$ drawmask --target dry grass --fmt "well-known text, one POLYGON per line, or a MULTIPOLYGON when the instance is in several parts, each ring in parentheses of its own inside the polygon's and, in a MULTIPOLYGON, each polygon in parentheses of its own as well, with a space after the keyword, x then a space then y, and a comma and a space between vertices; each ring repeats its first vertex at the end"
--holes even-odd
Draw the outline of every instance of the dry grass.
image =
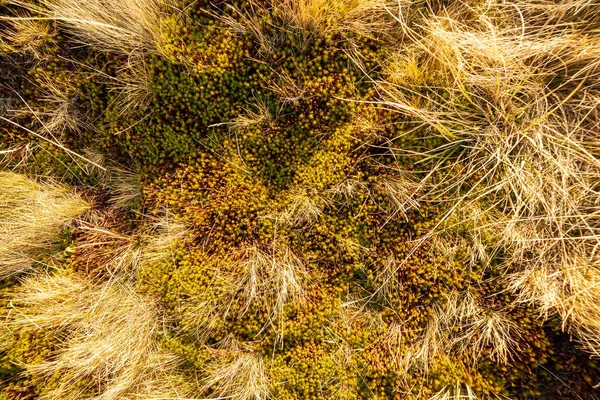
POLYGON ((230 339, 223 343, 221 348, 212 350, 212 361, 207 368, 206 372, 207 376, 204 382, 203 391, 210 394, 206 399, 262 400, 271 398, 268 389, 268 379, 264 367, 262 357, 240 349, 240 345, 234 340, 230 339))
MULTIPOLYGON (((439 145, 421 150, 422 164, 431 171, 420 184, 430 189, 420 201, 447 202, 449 210, 435 230, 466 228, 471 239, 486 238, 486 242, 472 247, 478 260, 492 259, 495 254, 481 255, 481 251, 503 249, 504 265, 521 275, 511 281, 524 298, 538 301, 541 297, 525 285, 529 280, 521 277, 543 275, 557 277, 560 287, 578 287, 555 301, 553 307, 581 336, 593 353, 598 350, 587 329, 600 333, 591 321, 597 317, 585 304, 590 300, 572 301, 573 296, 595 292, 598 269, 596 250, 600 244, 599 208, 600 198, 596 177, 600 175, 598 123, 598 105, 600 101, 600 36, 595 28, 598 6, 589 1, 567 1, 558 6, 552 2, 457 2, 418 13, 406 3, 393 13, 403 38, 397 52, 382 63, 383 79, 376 82, 383 107, 397 111, 406 122, 426 134, 430 142, 439 145), (573 276, 572 270, 582 271, 573 276)), ((414 149, 392 149, 393 153, 415 156, 414 149)))
POLYGON ((115 223, 113 209, 103 213, 97 212, 86 221, 81 221, 77 229, 77 240, 76 255, 78 260, 86 270, 88 275, 108 273, 109 276, 135 278, 143 259, 143 244, 138 236, 122 234, 112 227, 115 223))
POLYGON ((388 34, 393 25, 393 21, 386 8, 394 6, 395 1, 391 0, 287 0, 275 1, 265 2, 252 1, 243 9, 229 5, 229 13, 216 15, 234 34, 252 36, 263 54, 272 53, 279 48, 285 35, 293 35, 300 47, 305 46, 312 36, 329 34, 334 35, 341 35, 349 39, 355 36, 364 36, 375 37, 388 34), (267 23, 263 17, 267 15, 273 16, 273 20, 267 23), (276 34, 271 31, 271 24, 278 27, 276 34))
POLYGON ((273 120, 273 116, 269 109, 268 105, 263 101, 257 100, 253 106, 244 109, 245 112, 233 120, 230 127, 234 130, 242 130, 249 127, 271 122, 273 120))
POLYGON ((8 326, 16 330, 28 327, 52 332, 61 339, 51 357, 26 367, 29 373, 57 381, 55 385, 49 386, 43 398, 50 399, 81 398, 101 400, 152 398, 183 398, 189 395, 191 389, 177 375, 178 358, 162 350, 156 339, 161 327, 160 313, 149 299, 140 297, 130 286, 115 281, 99 285, 94 284, 85 278, 74 275, 67 276, 59 274, 52 276, 36 276, 25 281, 11 293, 13 300, 8 326))
POLYGON ((305 280, 307 271, 303 263, 292 251, 289 247, 275 243, 267 252, 255 247, 245 249, 243 259, 234 285, 236 293, 240 291, 245 305, 244 310, 246 310, 254 303, 264 304, 271 311, 272 319, 281 322, 285 305, 290 302, 297 304, 304 302, 304 291, 303 281, 305 280))
POLYGON ((457 382, 455 385, 447 386, 442 389, 429 399, 431 400, 474 400, 478 398, 475 393, 468 385, 457 382))
MULTIPOLYGON (((169 52, 166 48, 166 37, 163 33, 163 20, 167 15, 177 12, 177 0, 128 0, 112 2, 101 0, 44 0, 37 2, 18 0, 9 0, 7 4, 19 6, 29 11, 30 16, 19 15, 3 18, 10 24, 33 26, 50 20, 55 21, 65 26, 81 44, 92 46, 102 51, 114 53, 126 57, 127 61, 117 72, 117 77, 107 76, 101 71, 95 71, 107 79, 109 88, 118 93, 115 107, 120 110, 120 114, 124 114, 134 109, 142 109, 148 104, 150 97, 150 80, 145 58, 146 54, 158 54, 170 58, 169 52)), ((55 98, 59 98, 62 92, 52 92, 55 98)))
POLYGON ((573 255, 570 265, 563 265, 561 269, 547 268, 539 268, 521 271, 510 276, 509 280, 512 288, 518 293, 518 301, 536 304, 539 308, 542 319, 555 314, 560 316, 563 322, 563 329, 572 331, 582 343, 585 349, 592 353, 595 357, 600 357, 600 338, 598 334, 600 330, 600 311, 598 307, 600 300, 600 274, 597 267, 590 268, 586 260, 579 262, 577 255, 573 255))
POLYGON ((330 203, 328 199, 324 196, 320 195, 317 191, 306 188, 307 189, 291 191, 287 199, 287 206, 275 217, 277 221, 283 224, 294 227, 306 227, 314 224, 321 218, 326 208, 330 203))
POLYGON ((120 208, 127 208, 132 206, 141 196, 140 178, 138 173, 119 166, 109 167, 107 171, 110 177, 108 184, 110 188, 110 203, 120 208))
POLYGON ((264 329, 273 328, 279 341, 283 342, 284 335, 283 322, 285 308, 291 304, 300 305, 305 301, 305 282, 308 276, 308 269, 285 243, 274 242, 267 246, 248 246, 232 251, 228 259, 209 260, 212 265, 211 291, 193 297, 190 303, 185 306, 191 319, 190 324, 196 327, 195 332, 199 341, 203 342, 208 336, 219 320, 241 317, 248 312, 259 312, 266 315, 264 329))
POLYGON ((26 15, 22 14, 18 14, 16 19, 4 22, 6 24, 0 32, 0 44, 4 50, 11 52, 27 53, 32 55, 38 60, 42 58, 42 54, 41 49, 44 44, 51 43, 55 34, 52 27, 45 21, 39 21, 28 19, 26 15))
POLYGON ((12 169, 14 171, 19 171, 24 166, 28 165, 36 151, 39 150, 40 145, 29 141, 20 141, 13 145, 0 151, 0 170, 12 169))
POLYGON ((416 198, 418 189, 419 189, 418 184, 404 174, 397 173, 396 176, 390 177, 382 177, 378 180, 377 189, 385 196, 390 215, 390 219, 400 217, 406 219, 408 218, 408 212, 419 207, 419 203, 416 198))
POLYGON ((76 194, 59 185, 52 183, 39 183, 23 175, 10 172, 0 172, 0 279, 29 270, 39 256, 46 256, 53 251, 59 248, 61 231, 89 208, 89 204, 83 200, 76 194))
MULTIPOLYGON (((107 85, 109 90, 117 94, 114 107, 119 110, 119 116, 122 116, 134 110, 145 109, 149 104, 151 100, 151 77, 145 59, 138 54, 132 53, 128 58, 126 63, 116 71, 116 77, 108 77, 107 85)), ((136 122, 141 123, 142 121, 136 122)))
POLYGON ((135 283, 140 268, 147 265, 151 269, 153 264, 162 262, 172 258, 186 240, 190 238, 191 233, 185 225, 178 223, 172 219, 168 212, 158 217, 146 216, 149 222, 144 226, 136 229, 132 232, 133 226, 123 225, 123 211, 114 205, 106 210, 92 212, 85 220, 80 220, 76 230, 76 255, 79 267, 85 269, 88 275, 110 277, 128 280, 135 283))
POLYGON ((418 341, 412 345, 411 349, 404 357, 404 362, 422 368, 425 372, 438 360, 452 356, 465 362, 469 362, 475 366, 480 360, 489 359, 501 364, 506 364, 512 361, 517 354, 520 333, 518 327, 501 312, 483 306, 480 301, 467 291, 466 293, 452 293, 444 304, 437 304, 434 308, 428 324, 418 341))
POLYGON ((169 0, 127 0, 115 2, 109 2, 102 0, 78 0, 74 1, 60 0, 43 0, 35 4, 27 1, 17 0, 8 0, 9 4, 17 5, 29 10, 35 15, 40 15, 42 19, 49 19, 58 21, 69 27, 82 43, 95 46, 105 51, 109 51, 124 55, 129 55, 136 51, 161 52, 161 17, 174 6, 174 2, 169 0))
POLYGON ((76 133, 81 132, 86 126, 86 118, 79 109, 76 104, 77 100, 76 90, 70 82, 59 81, 49 73, 45 71, 40 71, 38 80, 41 84, 42 93, 38 100, 41 105, 41 109, 35 113, 35 117, 41 120, 43 127, 41 134, 60 135, 66 130, 76 133))
POLYGON ((299 101, 305 97, 306 88, 304 87, 302 83, 298 83, 290 74, 284 71, 283 73, 274 71, 277 76, 277 78, 266 81, 266 87, 274 93, 283 104, 290 104, 297 105, 299 101))
POLYGON ((146 263, 155 263, 166 259, 173 258, 175 252, 179 245, 187 239, 191 237, 192 233, 186 225, 176 220, 166 209, 163 214, 151 219, 146 229, 140 233, 140 240, 142 241, 144 250, 141 262, 146 263))
POLYGON ((322 33, 326 32, 341 33, 356 33, 368 35, 373 35, 379 32, 387 32, 391 26, 386 7, 393 5, 393 1, 379 0, 284 0, 275 3, 276 11, 291 29, 297 30, 306 33, 322 33))

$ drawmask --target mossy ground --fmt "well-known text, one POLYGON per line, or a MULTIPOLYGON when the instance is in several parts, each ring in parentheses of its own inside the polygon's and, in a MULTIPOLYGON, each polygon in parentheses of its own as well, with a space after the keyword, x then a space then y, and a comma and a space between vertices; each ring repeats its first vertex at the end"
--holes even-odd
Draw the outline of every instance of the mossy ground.
MULTIPOLYGON (((110 222, 114 228, 133 235, 147 224, 139 215, 160 217, 167 209, 172 218, 189 226, 190 234, 177 242, 170 257, 143 264, 136 280, 140 293, 158 299, 170 320, 161 339, 166 347, 186 359, 185 372, 192 376, 202 375, 214 356, 212 349, 232 337, 248 352, 262 356, 269 376, 269 391, 274 399, 308 399, 425 398, 458 381, 468 384, 482 398, 501 396, 513 398, 593 398, 600 375, 600 366, 571 344, 554 321, 542 322, 533 307, 514 303, 491 271, 465 261, 461 254, 449 257, 427 240, 415 252, 413 246, 444 214, 447 204, 424 204, 401 216, 379 183, 393 170, 420 171, 415 159, 377 150, 378 137, 358 122, 366 116, 393 137, 408 131, 409 127, 388 110, 371 106, 376 89, 349 58, 349 38, 336 33, 314 33, 302 38, 284 30, 270 14, 257 17, 278 36, 277 50, 266 53, 250 34, 236 35, 214 16, 232 12, 201 1, 191 3, 183 14, 164 19, 165 57, 149 56, 146 62, 150 93, 148 104, 121 115, 119 93, 110 90, 103 75, 117 77, 126 58, 89 49, 73 48, 68 33, 55 26, 60 34, 42 48, 43 60, 31 60, 26 55, 0 54, 3 83, 0 94, 15 103, 25 102, 34 110, 42 109, 43 71, 56 81, 69 81, 75 108, 87 122, 82 132, 61 131, 60 142, 80 154, 92 149, 111 162, 129 166, 138 172, 142 190, 140 206, 110 222), (443 303, 451 293, 468 290, 483 299, 490 309, 502 310, 519 331, 514 358, 506 365, 486 359, 473 366, 456 354, 437 360, 427 373, 417 368, 406 372, 398 361, 425 330, 435 304, 443 303), (253 247, 277 259, 289 253, 304 267, 297 274, 303 288, 302 300, 289 302, 280 310, 273 310, 276 293, 263 293, 247 305, 241 289, 232 290, 232 280, 241 275, 240 256, 253 247), (264 116, 247 123, 235 123, 237 117, 254 112, 264 116), (401 326, 402 340, 394 343, 389 334, 401 326), (380 272, 392 259, 396 264, 387 277, 380 272), (201 308, 213 303, 215 314, 201 308), (22 100, 7 88, 14 87, 22 100)), ((31 328, 4 339, 1 370, 4 395, 11 399, 36 399, 53 385, 53 379, 24 374, 14 364, 28 364, 51 357, 56 342, 51 333, 31 328)), ((98 170, 7 123, 0 126, 0 145, 4 150, 25 141, 35 141, 37 146, 27 167, 29 173, 50 173, 75 186, 84 187, 99 209, 107 207, 98 170)), ((90 264, 89 254, 76 251, 83 236, 76 232, 61 264, 102 280, 101 265, 90 264)), ((372 37, 351 37, 364 56, 367 69, 375 68, 377 58, 390 50, 372 37)), ((423 145, 419 132, 401 136, 393 145, 416 149, 423 145)), ((16 120, 29 129, 40 128, 36 118, 24 114, 16 120)), ((239 10, 252 5, 238 1, 239 10)))

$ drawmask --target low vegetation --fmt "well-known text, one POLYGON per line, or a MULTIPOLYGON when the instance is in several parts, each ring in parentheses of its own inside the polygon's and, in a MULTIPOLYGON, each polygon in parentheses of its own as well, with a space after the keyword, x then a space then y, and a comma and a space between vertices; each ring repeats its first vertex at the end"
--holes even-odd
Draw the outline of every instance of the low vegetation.
POLYGON ((484 1, 474 0, 231 0, 216 2, 201 0, 0 0, 0 314, 0 395, 12 400, 55 399, 241 399, 595 399, 600 394, 600 257, 599 190, 600 6, 589 0, 484 1))
POLYGON ((57 250, 61 247, 61 233, 68 228, 71 222, 89 209, 89 204, 78 195, 70 190, 55 183, 49 182, 40 183, 20 174, 5 171, 0 173, 0 219, 2 223, 0 230, 0 277, 5 278, 28 271, 38 263, 42 263, 57 250))

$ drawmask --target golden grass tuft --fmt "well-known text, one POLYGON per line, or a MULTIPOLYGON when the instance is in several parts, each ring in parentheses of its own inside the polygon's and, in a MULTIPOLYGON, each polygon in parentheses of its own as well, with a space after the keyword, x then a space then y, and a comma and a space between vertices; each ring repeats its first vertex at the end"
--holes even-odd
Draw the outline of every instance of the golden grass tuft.
POLYGON ((177 357, 164 351, 156 340, 161 328, 161 318, 157 308, 149 299, 141 297, 127 283, 112 281, 98 285, 81 276, 57 274, 35 276, 28 279, 10 293, 12 307, 7 325, 9 329, 35 328, 44 331, 52 331, 60 340, 50 357, 25 366, 29 374, 57 381, 45 388, 43 398, 48 399, 82 398, 100 400, 152 398, 184 398, 189 396, 192 385, 185 383, 175 370, 181 361, 177 357))
POLYGON ((236 340, 228 340, 221 349, 211 349, 212 361, 205 372, 207 376, 204 382, 203 391, 211 394, 206 399, 262 400, 271 398, 268 388, 269 381, 264 366, 262 356, 242 350, 236 340))
POLYGON ((600 358, 600 338, 598 334, 600 330, 600 311, 598 307, 600 300, 600 271, 597 266, 590 268, 588 260, 579 260, 574 254, 569 266, 564 264, 560 269, 546 268, 539 268, 520 271, 511 275, 508 279, 512 290, 518 293, 517 301, 536 304, 543 319, 554 314, 560 316, 563 322, 563 329, 572 331, 581 342, 583 347, 595 356, 600 358))
POLYGON ((95 46, 105 51, 109 51, 124 55, 128 55, 136 51, 146 51, 154 53, 161 51, 161 17, 174 6, 174 2, 169 0, 127 0, 115 2, 109 2, 102 0, 78 0, 74 1, 60 0, 43 0, 35 4, 27 1, 17 0, 9 0, 9 4, 17 5, 29 10, 34 14, 40 15, 42 19, 51 19, 67 25, 83 44, 95 46))
POLYGON ((273 328, 279 341, 283 342, 284 336, 283 321, 285 308, 292 304, 301 305, 305 300, 305 287, 308 271, 302 260, 284 243, 274 242, 269 245, 257 246, 249 245, 232 251, 227 259, 209 259, 212 271, 211 284, 212 291, 193 296, 185 307, 188 311, 191 326, 195 326, 195 333, 199 341, 204 341, 219 320, 241 317, 251 309, 253 313, 258 310, 266 316, 265 324, 262 329, 273 328), (235 302, 235 310, 232 314, 232 306, 235 302))
POLYGON ((456 382, 456 384, 447 386, 443 388, 431 397, 430 396, 430 400, 474 400, 478 398, 473 390, 467 385, 460 382, 456 382))
POLYGON ((116 204, 105 210, 92 212, 85 220, 80 220, 76 230, 76 237, 77 245, 75 249, 79 268, 85 270, 88 275, 93 276, 99 275, 135 280, 140 269, 145 266, 152 268, 153 264, 170 260, 191 235, 189 229, 184 225, 173 220, 168 213, 157 217, 150 217, 147 225, 131 232, 132 227, 122 223, 123 212, 116 204))
POLYGON ((26 15, 22 14, 18 14, 16 19, 4 22, 6 24, 0 32, 0 45, 4 45, 0 48, 9 52, 28 53, 34 56, 38 60, 42 58, 42 54, 41 49, 43 45, 52 41, 55 34, 51 26, 45 21, 39 21, 28 19, 26 15))
POLYGON ((372 35, 378 32, 387 31, 391 21, 385 8, 395 3, 384 0, 284 0, 276 3, 276 9, 292 28, 307 33, 322 33, 326 32, 341 33, 351 32, 372 35))
MULTIPOLYGON (((111 90, 118 92, 116 105, 120 110, 120 114, 125 114, 134 109, 143 108, 148 104, 150 97, 150 77, 144 56, 148 54, 158 54, 171 59, 163 29, 163 19, 177 10, 177 0, 128 0, 112 2, 101 0, 43 0, 35 3, 23 0, 9 0, 8 4, 18 6, 30 12, 31 16, 18 15, 4 18, 10 24, 34 24, 52 20, 66 26, 78 42, 94 47, 102 51, 114 53, 126 57, 128 61, 117 72, 117 77, 108 76, 100 71, 96 71, 108 80, 108 85, 111 90)), ((59 98, 53 91, 54 98, 59 98)))
POLYGON ((143 109, 148 106, 151 100, 151 80, 149 70, 145 59, 138 54, 132 54, 127 58, 127 63, 117 70, 115 77, 110 77, 107 83, 108 89, 117 94, 115 102, 115 106, 119 111, 119 115, 122 116, 134 110, 143 109))
POLYGON ((142 241, 144 250, 141 262, 150 264, 173 258, 176 250, 180 244, 193 235, 187 226, 174 218, 166 209, 163 214, 153 218, 150 222, 145 230, 141 232, 140 239, 142 241))
POLYGON ((76 97, 75 90, 69 82, 59 81, 54 78, 47 71, 41 71, 39 74, 39 81, 41 84, 42 94, 38 99, 42 105, 40 112, 34 112, 35 117, 42 121, 44 132, 40 132, 41 134, 62 135, 64 130, 68 130, 79 134, 85 127, 86 118, 78 108, 76 104, 76 97))
POLYGON ((303 282, 306 278, 306 268, 303 263, 292 251, 289 247, 275 243, 268 252, 255 247, 247 248, 235 283, 236 291, 240 290, 245 304, 245 310, 253 303, 258 301, 263 303, 270 309, 273 319, 281 321, 285 305, 290 302, 298 304, 304 302, 304 289, 303 282))
POLYGON ((319 221, 323 214, 326 207, 330 205, 329 199, 319 194, 317 190, 307 188, 302 190, 292 190, 287 199, 287 206, 275 217, 277 221, 286 225, 294 227, 305 227, 310 226, 319 221))
POLYGON ((419 203, 416 195, 419 188, 418 184, 408 177, 403 175, 397 174, 396 176, 390 177, 380 177, 377 183, 377 188, 385 197, 390 214, 390 218, 400 217, 406 219, 408 218, 408 212, 419 207, 419 203))
POLYGON ((108 184, 110 191, 110 197, 109 202, 117 207, 125 209, 133 206, 136 201, 141 197, 141 189, 139 179, 140 179, 139 174, 134 171, 118 166, 108 168, 109 179, 108 184))
POLYGON ((406 356, 412 365, 420 366, 425 371, 438 360, 452 356, 476 366, 479 361, 488 358, 500 364, 507 364, 515 358, 518 348, 519 330, 516 324, 506 317, 502 311, 495 310, 485 306, 474 295, 467 291, 463 293, 451 293, 444 304, 436 304, 428 324, 421 336, 406 356))
POLYGON ((136 276, 143 258, 143 245, 137 236, 122 234, 111 227, 114 222, 111 211, 104 213, 97 213, 86 222, 81 222, 77 228, 77 245, 75 249, 78 260, 88 275, 103 274, 107 272, 109 276, 122 277, 128 276, 132 278, 136 276))
POLYGON ((226 25, 233 34, 240 35, 250 35, 260 47, 260 51, 265 54, 272 53, 278 49, 282 40, 282 35, 293 35, 296 42, 302 49, 312 37, 322 35, 341 35, 347 38, 351 44, 353 37, 358 36, 378 37, 389 34, 393 25, 393 18, 389 15, 388 8, 395 6, 395 1, 391 0, 271 0, 266 2, 251 1, 244 9, 229 5, 229 13, 219 14, 213 14, 226 25), (276 34, 269 33, 270 24, 280 27, 276 34), (262 17, 268 15, 273 16, 272 22, 266 23, 262 17))
POLYGON ((593 353, 599 351, 587 333, 589 328, 599 335, 598 326, 588 322, 598 318, 586 305, 590 300, 573 301, 579 294, 593 292, 597 270, 596 250, 600 244, 600 227, 598 220, 600 197, 597 180, 600 173, 597 105, 600 101, 600 36, 595 28, 598 6, 591 2, 567 1, 556 8, 553 2, 457 2, 446 5, 439 4, 418 14, 408 4, 392 10, 402 37, 398 50, 382 63, 383 75, 375 82, 380 98, 380 106, 397 111, 405 123, 426 135, 428 141, 418 154, 412 149, 390 148, 393 153, 420 157, 427 173, 419 185, 429 189, 420 201, 447 202, 447 212, 430 236, 443 232, 467 232, 473 262, 489 261, 501 254, 503 265, 515 273, 510 286, 526 298, 537 300, 543 312, 558 312, 581 336, 593 353), (558 299, 549 303, 532 282, 534 276, 552 276, 559 280, 545 288, 577 286, 577 290, 547 294, 558 299), (580 274, 572 274, 574 261, 580 274))
POLYGON ((71 221, 89 209, 89 204, 76 194, 59 185, 50 182, 40 183, 23 175, 10 172, 0 172, 0 279, 30 270, 38 257, 45 256, 60 247, 60 241, 61 231, 69 225, 71 221))

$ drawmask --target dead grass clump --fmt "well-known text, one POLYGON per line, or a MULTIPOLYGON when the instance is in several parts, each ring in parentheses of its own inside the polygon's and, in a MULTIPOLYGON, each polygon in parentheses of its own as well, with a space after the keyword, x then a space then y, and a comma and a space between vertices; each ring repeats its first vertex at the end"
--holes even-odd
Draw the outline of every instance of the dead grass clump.
POLYGON ((193 326, 198 340, 202 341, 208 337, 215 325, 215 321, 241 317, 248 312, 259 312, 267 316, 263 329, 272 328, 281 342, 284 337, 284 311, 290 304, 301 305, 305 300, 305 287, 308 271, 303 262, 284 243, 273 243, 268 246, 249 246, 233 251, 231 256, 226 259, 211 259, 207 261, 212 264, 211 291, 193 297, 187 306, 189 325, 193 326))
POLYGON ((487 358, 491 359, 498 363, 508 364, 513 358, 518 347, 519 330, 517 326, 501 312, 485 307, 469 292, 464 293, 452 293, 447 299, 445 304, 435 306, 429 322, 415 349, 410 356, 413 363, 419 363, 425 371, 440 357, 457 356, 462 360, 469 360, 474 366, 481 360, 487 358))
POLYGON ((595 356, 600 358, 600 340, 598 334, 600 330, 600 313, 598 306, 600 299, 600 271, 597 260, 594 266, 590 268, 590 260, 579 260, 576 254, 568 265, 564 265, 559 268, 549 266, 545 268, 539 268, 520 271, 510 276, 509 281, 512 289, 518 293, 518 301, 537 305, 542 318, 547 318, 552 315, 559 315, 563 323, 563 329, 573 332, 580 341, 583 347, 595 356))
POLYGON ((83 200, 76 194, 59 185, 52 183, 39 183, 23 175, 10 172, 0 172, 0 279, 26 271, 32 267, 37 257, 43 256, 57 249, 60 245, 61 230, 68 226, 71 221, 89 209, 89 204, 83 200))
POLYGON ((114 210, 110 210, 104 213, 98 213, 88 221, 80 223, 76 231, 76 242, 75 255, 78 262, 78 270, 84 270, 90 276, 107 274, 114 277, 135 277, 139 269, 143 256, 143 245, 138 236, 119 233, 119 227, 115 217, 114 210))
POLYGON ((252 107, 246 108, 244 109, 245 113, 241 114, 231 122, 231 129, 238 131, 249 127, 272 122, 273 116, 267 104, 264 100, 257 100, 252 107))
POLYGON ((235 284, 236 290, 240 289, 245 306, 244 311, 254 303, 261 303, 270 308, 273 320, 281 321, 285 305, 290 302, 298 304, 304 300, 304 287, 303 282, 306 277, 306 268, 303 263, 292 251, 289 247, 281 245, 275 245, 267 252, 255 247, 251 247, 245 250, 243 260, 240 266, 235 284))
POLYGON ((104 51, 109 51, 124 55, 128 55, 136 51, 160 52, 162 40, 161 31, 161 17, 175 4, 171 0, 127 0, 116 2, 109 2, 102 0, 78 0, 74 1, 60 0, 43 0, 36 4, 20 0, 10 0, 9 4, 20 6, 45 19, 50 19, 58 21, 69 27, 82 43, 98 47, 104 51))
POLYGON ((127 58, 126 64, 117 71, 117 77, 108 76, 108 87, 118 93, 116 104, 123 115, 133 109, 146 107, 150 97, 150 79, 144 58, 144 54, 158 54, 170 58, 166 36, 163 31, 163 19, 176 9, 177 0, 128 0, 113 2, 102 0, 44 0, 34 3, 22 0, 9 0, 9 4, 21 7, 29 11, 31 16, 5 17, 9 23, 37 23, 46 20, 53 20, 65 25, 80 43, 98 48, 100 51, 115 53, 127 58))
POLYGON ((188 238, 192 234, 186 225, 177 220, 166 210, 162 215, 155 217, 141 233, 140 239, 143 244, 143 253, 141 262, 150 264, 159 262, 173 257, 179 245, 188 238))
POLYGON ((151 79, 149 70, 145 58, 132 53, 128 58, 126 63, 116 71, 116 77, 108 77, 107 85, 110 91, 116 93, 114 108, 118 110, 119 116, 126 115, 130 112, 136 110, 142 110, 146 108, 151 100, 151 79))
POLYGON ((203 391, 210 394, 209 399, 261 400, 265 400, 271 397, 268 390, 268 379, 264 367, 262 357, 240 349, 239 344, 233 340, 229 340, 223 348, 211 350, 213 358, 206 371, 207 376, 203 386, 203 391))
MULTIPOLYGON (((600 37, 596 28, 598 7, 588 2, 562 2, 558 13, 551 2, 490 2, 469 4, 459 1, 445 7, 432 8, 415 20, 408 20, 402 6, 395 16, 403 37, 402 45, 383 65, 383 79, 376 83, 384 107, 396 110, 405 122, 426 134, 430 147, 421 152, 422 164, 429 172, 421 184, 429 189, 424 201, 446 202, 450 207, 437 228, 451 225, 450 232, 468 231, 470 238, 486 238, 491 250, 502 249, 504 265, 526 276, 547 272, 565 280, 559 287, 570 286, 571 266, 576 254, 580 271, 594 274, 596 253, 600 240, 598 220, 600 196, 596 179, 600 174, 597 104, 600 100, 600 37), (459 214, 465 217, 461 224, 455 217, 459 214)), ((577 313, 577 308, 594 320, 596 315, 586 307, 581 303, 567 301, 566 311, 559 313, 576 327, 580 324, 569 316, 577 313)), ((587 293, 595 283, 593 277, 582 283, 583 274, 575 280, 587 293)), ((404 149, 392 149, 396 154, 404 149)))
POLYGON ((286 35, 293 35, 298 45, 302 47, 313 37, 321 35, 341 35, 350 40, 357 36, 377 37, 390 34, 393 21, 388 12, 388 7, 393 7, 396 2, 388 0, 283 0, 263 2, 252 1, 242 9, 231 5, 227 13, 216 15, 235 35, 251 35, 260 47, 260 51, 265 54, 273 53, 283 42, 282 37, 286 35), (272 26, 278 26, 274 34, 272 26), (266 15, 274 18, 265 19, 266 15))
POLYGON ((318 221, 322 216, 326 207, 331 204, 326 197, 319 194, 316 190, 306 189, 291 192, 288 198, 288 203, 284 210, 275 217, 279 222, 294 227, 304 227, 312 225, 318 221))
POLYGON ((387 32, 392 22, 386 10, 393 2, 382 0, 284 0, 277 3, 277 10, 288 23, 291 28, 307 33, 324 33, 328 32, 339 33, 357 33, 367 35, 373 35, 379 32, 387 32))
POLYGON ((404 219, 408 219, 408 212, 419 207, 419 203, 417 199, 417 192, 419 188, 417 183, 407 177, 398 174, 397 176, 380 178, 377 184, 378 191, 382 193, 385 199, 390 214, 389 218, 391 219, 398 216, 404 219))
POLYGON ((137 228, 123 219, 123 210, 113 206, 106 210, 93 212, 84 220, 79 221, 75 233, 76 246, 75 251, 76 271, 83 271, 90 276, 97 276, 129 279, 134 282, 141 268, 147 265, 151 268, 155 264, 172 258, 191 235, 188 227, 173 220, 168 213, 157 217, 151 217, 147 225, 137 228))
POLYGON ((16 19, 5 21, 5 25, 0 32, 0 48, 9 52, 28 53, 38 60, 42 58, 41 48, 46 44, 51 43, 55 34, 51 26, 45 21, 29 20, 25 14, 19 14, 16 19))
POLYGON ((478 398, 473 390, 467 385, 460 382, 456 382, 456 384, 447 386, 443 388, 432 396, 429 400, 474 400, 478 398))
POLYGON ((118 166, 108 167, 108 185, 110 189, 110 197, 109 202, 115 206, 124 209, 131 207, 141 197, 141 189, 139 179, 140 179, 139 174, 134 171, 118 166))
POLYGON ((42 93, 38 100, 41 105, 39 111, 33 113, 35 117, 40 119, 43 126, 43 131, 39 134, 62 135, 64 130, 76 133, 80 133, 86 126, 86 118, 78 107, 76 90, 71 83, 62 80, 58 80, 47 72, 41 71, 38 75, 42 93))
POLYGON ((177 357, 163 351, 155 338, 160 332, 160 315, 156 307, 147 299, 136 294, 133 288, 123 283, 113 281, 100 285, 96 285, 82 277, 74 275, 43 275, 30 278, 12 292, 12 308, 7 327, 16 330, 27 327, 34 327, 43 331, 51 330, 60 340, 51 356, 39 362, 25 366, 30 374, 57 381, 44 389, 43 398, 50 399, 81 398, 103 400, 151 398, 180 398, 189 396, 189 389, 177 376, 176 368, 179 363, 177 357))

